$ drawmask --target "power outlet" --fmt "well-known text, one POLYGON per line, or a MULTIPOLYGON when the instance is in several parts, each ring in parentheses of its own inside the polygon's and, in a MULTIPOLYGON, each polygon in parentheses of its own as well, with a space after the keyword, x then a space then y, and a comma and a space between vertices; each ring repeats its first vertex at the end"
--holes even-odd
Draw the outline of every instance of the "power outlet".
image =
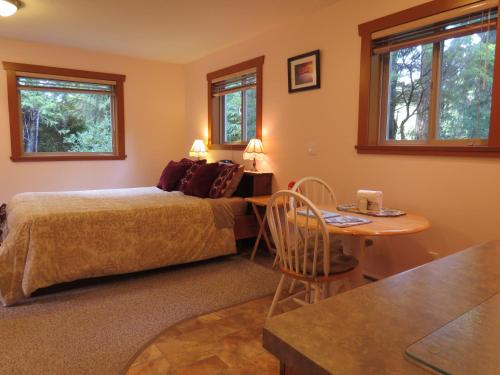
POLYGON ((432 258, 434 260, 438 259, 439 257, 440 259, 440 254, 437 252, 432 251, 428 251, 428 253, 432 258))

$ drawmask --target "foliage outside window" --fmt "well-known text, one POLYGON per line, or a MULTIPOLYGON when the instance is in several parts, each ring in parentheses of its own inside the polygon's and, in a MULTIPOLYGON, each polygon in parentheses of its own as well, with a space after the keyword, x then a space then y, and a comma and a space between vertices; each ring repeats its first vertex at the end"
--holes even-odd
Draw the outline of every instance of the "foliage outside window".
POLYGON ((220 108, 219 124, 224 143, 242 143, 256 137, 256 73, 251 73, 244 76, 238 77, 235 79, 212 85, 213 93, 214 96, 219 96, 220 108))
POLYGON ((213 148, 244 148, 251 138, 261 138, 261 108, 262 82, 262 69, 263 57, 261 57, 214 72, 207 74, 209 94, 209 128, 210 140, 209 145, 213 148))
POLYGON ((9 101, 11 124, 12 159, 16 161, 39 160, 112 159, 121 159, 125 158, 124 149, 123 118, 123 76, 8 63, 3 63, 8 75, 9 101))
POLYGON ((448 17, 444 16, 449 9, 439 9, 438 2, 433 2, 381 19, 360 26, 364 50, 362 65, 362 75, 369 76, 369 84, 361 85, 359 130, 357 152, 419 153, 451 155, 478 151, 484 154, 500 151, 492 148, 500 146, 494 119, 496 109, 492 101, 495 92, 494 75, 495 69, 497 9, 486 6, 491 2, 486 1, 478 12, 477 1, 469 13, 462 10, 448 17), (397 23, 394 16, 413 22, 421 21, 417 28, 403 27, 393 33, 373 29, 386 23, 389 30, 392 22, 397 23), (425 19, 415 19, 412 15, 427 12, 431 15, 441 15, 436 22, 426 23, 425 19))

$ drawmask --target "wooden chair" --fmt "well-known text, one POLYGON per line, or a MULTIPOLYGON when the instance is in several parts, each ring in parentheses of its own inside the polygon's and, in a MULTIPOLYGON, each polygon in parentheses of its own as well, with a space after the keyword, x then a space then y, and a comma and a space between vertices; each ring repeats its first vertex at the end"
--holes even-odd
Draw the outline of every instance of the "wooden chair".
MULTIPOLYGON (((326 206, 337 207, 337 200, 335 194, 330 186, 323 180, 319 178, 315 177, 304 177, 295 183, 293 187, 292 186, 292 191, 295 191, 307 197, 311 202, 317 206, 326 206)), ((365 239, 365 246, 368 247, 373 245, 373 241, 370 239, 365 239)), ((336 239, 338 245, 341 239, 336 239)))
POLYGON ((336 197, 331 187, 323 180, 319 178, 315 177, 304 177, 295 183, 291 190, 299 193, 308 198, 311 202, 317 206, 322 206, 326 205, 336 207, 337 203, 336 197))
POLYGON ((268 318, 272 316, 277 304, 291 300, 301 304, 314 303, 328 296, 331 284, 335 281, 341 280, 347 283, 358 262, 354 257, 345 255, 336 247, 331 247, 330 238, 325 222, 315 205, 307 198, 299 193, 287 190, 283 190, 274 194, 268 204, 266 213, 269 227, 279 255, 279 266, 282 273, 271 307, 268 314, 268 318), (287 279, 302 283, 305 288, 280 300, 281 295, 287 279), (288 204, 282 204, 283 200, 288 204))
POLYGON ((0 207, 0 244, 2 243, 3 239, 3 235, 4 225, 6 221, 7 217, 7 213, 6 208, 7 210, 6 204, 2 204, 0 207))
MULTIPOLYGON (((317 177, 308 176, 303 178, 296 182, 292 188, 292 190, 301 194, 310 200, 316 207, 323 206, 329 206, 333 208, 337 207, 337 200, 332 188, 323 180, 317 177)), ((342 249, 342 240, 337 236, 330 234, 330 245, 338 247, 341 252, 342 249)), ((289 291, 290 295, 293 291, 296 283, 293 281, 290 286, 289 291)))

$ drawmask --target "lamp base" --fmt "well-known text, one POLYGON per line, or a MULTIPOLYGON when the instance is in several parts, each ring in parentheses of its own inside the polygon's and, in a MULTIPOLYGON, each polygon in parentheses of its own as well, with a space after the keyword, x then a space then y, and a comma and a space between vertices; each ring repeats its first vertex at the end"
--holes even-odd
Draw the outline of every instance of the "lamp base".
POLYGON ((252 167, 251 171, 256 172, 258 171, 256 167, 256 158, 254 158, 253 161, 252 167))

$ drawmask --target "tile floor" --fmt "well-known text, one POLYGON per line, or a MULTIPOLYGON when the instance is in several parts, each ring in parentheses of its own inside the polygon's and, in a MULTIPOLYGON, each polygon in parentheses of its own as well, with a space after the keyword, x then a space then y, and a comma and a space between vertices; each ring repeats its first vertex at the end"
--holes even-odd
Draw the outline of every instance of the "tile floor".
MULTIPOLYGON (((189 375, 247 375, 270 375, 279 374, 279 361, 262 347, 262 330, 272 299, 272 295, 183 321, 167 329, 141 351, 127 370, 127 375, 134 375, 143 374, 148 375, 159 374, 178 375, 182 374, 189 375)), ((271 268, 274 257, 261 247, 256 256, 255 261, 263 266, 271 268)), ((288 302, 277 307, 276 315, 300 307, 292 302, 288 302)), ((240 244, 240 254, 249 258, 253 242, 249 241, 240 244)))
MULTIPOLYGON (((272 295, 262 298, 183 321, 165 330, 137 356, 127 371, 127 375, 152 374, 220 375, 255 374, 263 375, 279 373, 279 362, 262 347, 262 330, 268 310, 272 300, 272 295)), ((256 259, 257 263, 267 267, 271 267, 273 259, 265 250, 259 249, 256 259)), ((249 257, 253 242, 243 243, 241 251, 243 256, 249 257)), ((290 304, 278 308, 286 311, 296 308, 297 304, 290 304)))
MULTIPOLYGON (((127 375, 148 374, 168 374, 205 375, 218 374, 222 375, 237 374, 279 374, 279 362, 262 347, 262 329, 272 298, 269 296, 184 321, 169 328, 158 337, 137 357, 128 370, 127 375)), ((287 311, 296 307, 295 305, 282 307, 287 311)))

